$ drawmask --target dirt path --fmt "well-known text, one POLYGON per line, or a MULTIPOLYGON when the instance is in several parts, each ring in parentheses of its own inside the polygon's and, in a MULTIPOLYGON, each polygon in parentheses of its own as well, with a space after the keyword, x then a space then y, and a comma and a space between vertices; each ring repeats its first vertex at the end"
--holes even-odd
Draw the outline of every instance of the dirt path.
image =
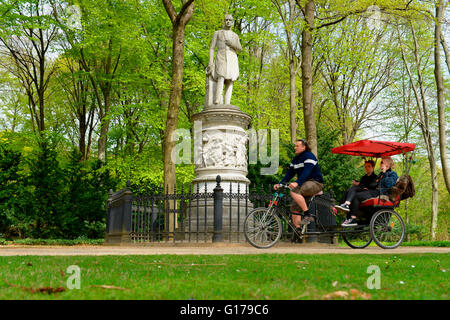
POLYGON ((311 244, 303 245, 281 244, 269 249, 257 249, 247 244, 223 244, 171 245, 161 244, 163 245, 129 246, 53 246, 18 246, 14 245, 4 246, 0 246, 0 256, 24 256, 28 255, 39 256, 65 256, 88 255, 160 255, 164 254, 187 255, 213 255, 236 254, 397 254, 420 253, 450 253, 450 248, 426 247, 401 247, 391 250, 385 250, 378 247, 371 247, 360 250, 346 247, 339 247, 323 244, 311 244))

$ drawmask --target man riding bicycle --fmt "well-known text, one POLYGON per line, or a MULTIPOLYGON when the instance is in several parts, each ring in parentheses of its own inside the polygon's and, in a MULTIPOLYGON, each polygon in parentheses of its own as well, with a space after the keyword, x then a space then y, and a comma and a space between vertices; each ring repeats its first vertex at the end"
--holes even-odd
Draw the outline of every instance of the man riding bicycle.
POLYGON ((274 185, 274 189, 277 190, 280 186, 280 184, 287 184, 297 173, 297 180, 289 184, 290 190, 291 188, 290 194, 293 200, 291 205, 292 219, 293 223, 296 228, 300 228, 300 225, 309 223, 314 220, 311 214, 309 213, 305 198, 315 195, 323 190, 323 177, 320 170, 316 156, 312 152, 306 140, 298 139, 295 145, 295 152, 296 156, 292 159, 290 166, 285 176, 279 184, 274 185), (300 217, 303 211, 303 219, 300 217))

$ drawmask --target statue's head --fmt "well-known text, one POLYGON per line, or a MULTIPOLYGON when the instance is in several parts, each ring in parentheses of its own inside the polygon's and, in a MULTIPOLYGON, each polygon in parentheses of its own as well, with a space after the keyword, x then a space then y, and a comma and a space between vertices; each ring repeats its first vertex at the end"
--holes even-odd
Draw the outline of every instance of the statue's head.
POLYGON ((233 25, 233 16, 229 14, 226 14, 224 18, 224 27, 228 29, 230 29, 233 25))

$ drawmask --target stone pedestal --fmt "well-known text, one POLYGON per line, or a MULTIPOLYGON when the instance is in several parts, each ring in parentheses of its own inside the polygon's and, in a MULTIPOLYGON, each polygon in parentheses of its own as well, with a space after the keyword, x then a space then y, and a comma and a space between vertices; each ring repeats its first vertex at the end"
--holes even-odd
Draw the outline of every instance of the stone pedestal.
MULTIPOLYGON (((247 167, 247 145, 248 137, 246 131, 251 121, 251 116, 241 111, 238 107, 231 105, 210 105, 201 112, 196 114, 191 118, 194 123, 194 133, 195 178, 192 182, 194 192, 202 193, 206 192, 211 193, 216 186, 216 176, 220 175, 224 195, 223 204, 223 218, 222 222, 225 241, 230 237, 226 235, 230 230, 230 211, 231 213, 231 232, 243 231, 243 226, 246 210, 251 210, 254 206, 248 201, 235 199, 230 202, 229 193, 240 193, 244 195, 249 189, 250 182, 246 176, 248 172, 247 167)), ((200 233, 205 231, 205 209, 206 211, 206 225, 207 231, 213 231, 214 214, 213 209, 213 201, 200 200, 198 205, 193 201, 190 209, 193 214, 190 219, 191 232, 195 232, 198 224, 200 233)), ((238 239, 237 234, 232 234, 231 239, 238 239)))

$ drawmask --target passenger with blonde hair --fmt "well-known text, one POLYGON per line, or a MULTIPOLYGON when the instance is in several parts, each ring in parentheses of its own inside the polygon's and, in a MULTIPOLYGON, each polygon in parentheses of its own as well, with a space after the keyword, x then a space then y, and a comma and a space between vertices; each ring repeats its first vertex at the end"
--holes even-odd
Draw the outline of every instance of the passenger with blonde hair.
POLYGON ((395 184, 398 178, 398 176, 396 172, 392 170, 395 166, 394 162, 391 157, 387 156, 388 157, 382 157, 381 160, 380 167, 381 171, 376 180, 378 184, 377 189, 371 189, 359 192, 357 192, 352 201, 350 205, 350 209, 347 215, 347 218, 342 225, 344 227, 357 226, 356 217, 360 203, 371 198, 375 198, 381 195, 388 195, 390 190, 395 184))

